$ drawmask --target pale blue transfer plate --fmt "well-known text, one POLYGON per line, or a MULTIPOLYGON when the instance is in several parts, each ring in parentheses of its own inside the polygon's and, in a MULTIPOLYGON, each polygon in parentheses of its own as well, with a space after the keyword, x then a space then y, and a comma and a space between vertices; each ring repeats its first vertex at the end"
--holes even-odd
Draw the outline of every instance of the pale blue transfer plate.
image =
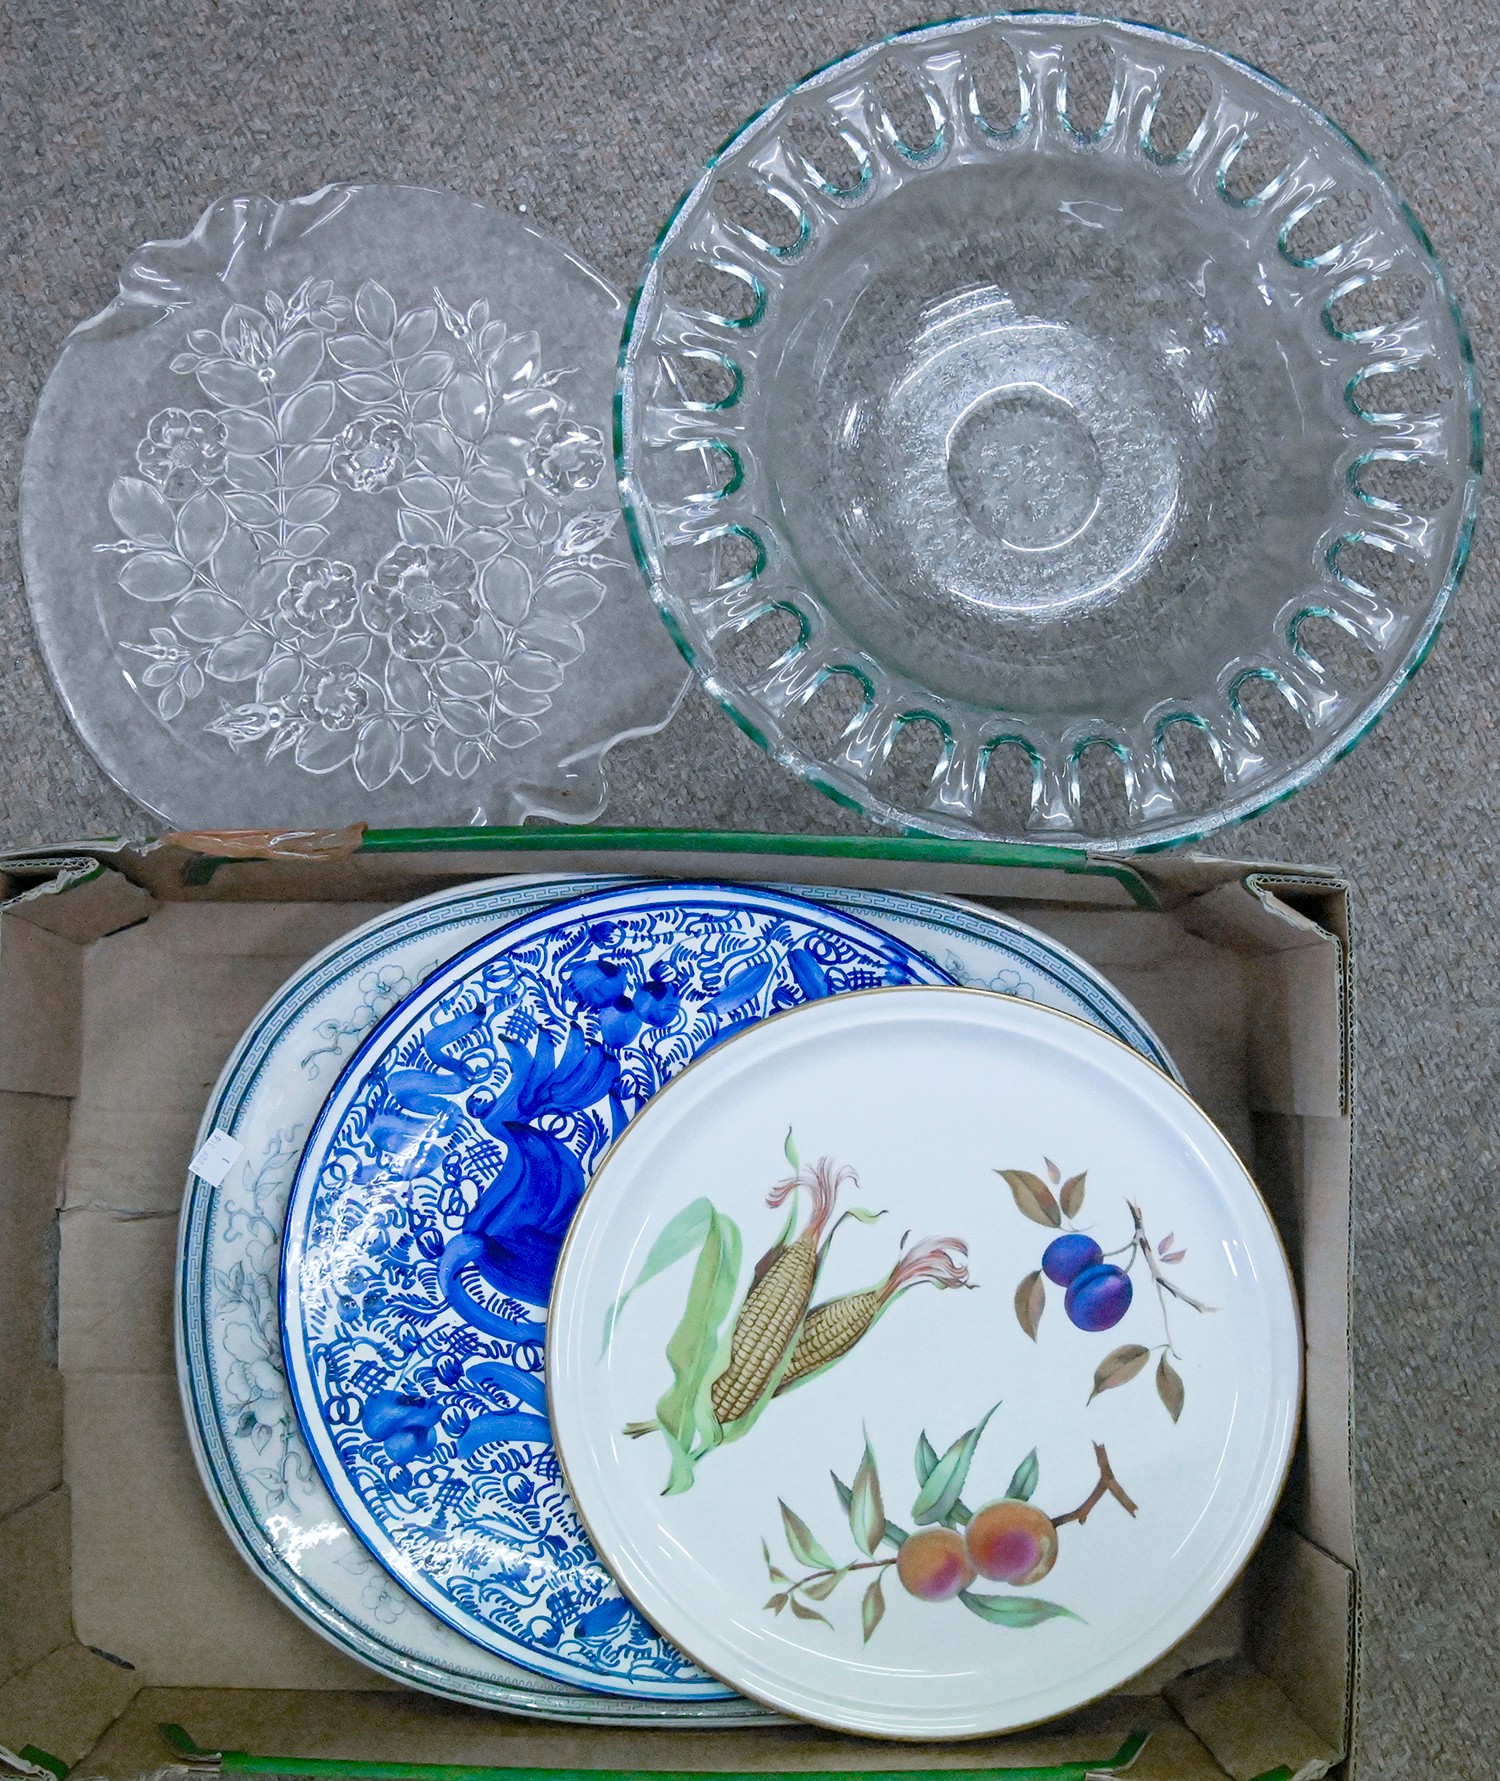
MULTIPOLYGON (((200 1141, 219 1131, 234 1137, 242 1152, 219 1184, 190 1176, 181 1229, 177 1323, 179 1373, 190 1437, 212 1501, 241 1555, 282 1602, 342 1650, 394 1680, 473 1705, 590 1723, 729 1724, 763 1720, 765 1711, 739 1698, 656 1699, 602 1694, 525 1669, 471 1641, 401 1588, 350 1532, 314 1466, 293 1412, 282 1369, 279 1305, 280 1250, 289 1186, 301 1148, 329 1086, 362 1038, 429 974, 472 943, 519 919, 619 881, 573 878, 503 880, 460 886, 375 917, 303 965, 251 1025, 219 1079, 200 1128, 200 1141)), ((820 887, 801 894, 857 917, 928 954, 959 983, 995 989, 1075 1013, 1123 1039, 1175 1076, 1170 1060, 1140 1018, 1090 966, 1032 929, 978 906, 917 894, 820 887)))
POLYGON ((488 1649, 560 1681, 663 1700, 717 1697, 727 1691, 659 1638, 622 1597, 573 1514, 551 1439, 542 1369, 545 1309, 560 1248, 592 1168, 650 1096, 695 1058, 759 1020, 809 1000, 870 988, 952 982, 929 958, 856 918, 780 892, 744 886, 663 883, 609 888, 526 918, 454 959, 378 1026, 332 1090, 302 1156, 287 1213, 282 1272, 282 1336, 290 1391, 313 1457, 340 1511, 372 1552, 430 1611, 488 1649))

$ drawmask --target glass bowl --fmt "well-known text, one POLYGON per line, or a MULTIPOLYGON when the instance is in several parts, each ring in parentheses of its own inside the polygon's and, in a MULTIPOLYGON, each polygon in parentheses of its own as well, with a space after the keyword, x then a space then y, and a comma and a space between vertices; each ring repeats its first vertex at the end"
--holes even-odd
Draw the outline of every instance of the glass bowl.
POLYGON ((634 545, 666 622, 707 688, 758 743, 834 798, 910 829, 1129 850, 1198 838, 1303 786, 1367 731, 1424 657, 1462 569, 1477 501, 1481 452, 1477 385, 1461 317, 1420 225, 1380 173, 1342 131, 1264 74, 1201 45, 1145 26, 1027 13, 925 26, 863 50, 808 78, 750 122, 714 158, 663 231, 625 330, 617 416, 617 466, 634 545))

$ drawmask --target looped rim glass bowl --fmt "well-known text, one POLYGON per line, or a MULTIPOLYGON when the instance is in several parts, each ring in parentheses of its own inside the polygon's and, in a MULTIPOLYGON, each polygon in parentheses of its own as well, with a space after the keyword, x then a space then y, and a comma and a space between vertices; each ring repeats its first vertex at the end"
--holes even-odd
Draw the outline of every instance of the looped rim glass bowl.
POLYGON ((712 160, 663 230, 624 329, 616 415, 616 467, 635 550, 668 628, 709 692, 757 743, 832 798, 908 830, 1127 851, 1198 839, 1301 789, 1362 737, 1422 662, 1463 568, 1479 496, 1479 394, 1463 320, 1420 223, 1344 132, 1265 74, 1196 42, 1149 27, 1057 14, 1010 14, 919 27, 816 72, 749 122, 712 160))

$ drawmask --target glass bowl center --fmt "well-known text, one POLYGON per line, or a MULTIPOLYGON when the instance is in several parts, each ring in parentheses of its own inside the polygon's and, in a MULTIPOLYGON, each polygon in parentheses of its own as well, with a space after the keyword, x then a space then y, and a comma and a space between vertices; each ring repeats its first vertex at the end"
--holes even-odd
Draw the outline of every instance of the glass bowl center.
POLYGON ((947 478, 961 515, 982 534, 1017 552, 1051 551, 1078 538, 1098 511, 1103 474, 1097 446, 1086 422, 1066 403, 1038 384, 1009 384, 983 395, 972 405, 948 436, 947 478))
POLYGON ((1311 559, 1326 504, 1326 465, 1338 448, 1324 367, 1309 350, 1299 318, 1283 316, 1269 269, 1257 263, 1243 218, 1226 204, 1154 208, 1156 168, 1088 168, 1061 157, 1004 169, 962 168, 938 186, 915 184, 866 213, 859 229, 834 229, 817 264, 788 292, 774 372, 757 413, 757 459, 770 470, 782 523, 800 575, 868 650, 940 692, 983 704, 1124 717, 1174 664, 1189 684, 1211 676, 1244 636, 1271 623, 1292 568, 1311 559))

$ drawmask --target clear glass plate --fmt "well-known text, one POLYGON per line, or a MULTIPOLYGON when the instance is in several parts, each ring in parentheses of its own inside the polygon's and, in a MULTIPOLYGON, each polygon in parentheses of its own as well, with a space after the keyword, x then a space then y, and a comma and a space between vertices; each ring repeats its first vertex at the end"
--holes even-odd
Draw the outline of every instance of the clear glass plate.
POLYGON ((411 188, 340 185, 285 204, 239 196, 214 203, 186 239, 146 244, 122 274, 119 297, 71 335, 43 392, 22 465, 21 524, 27 590, 45 656, 68 713, 103 767, 132 796, 178 827, 326 826, 362 817, 378 826, 519 822, 532 813, 581 822, 599 814, 606 794, 599 758, 615 741, 665 724, 687 680, 641 597, 606 467, 613 356, 624 305, 572 252, 519 219, 460 196, 411 188))
POLYGON ((1145 27, 1034 13, 924 27, 862 51, 809 78, 749 123, 713 160, 661 235, 626 333, 616 454, 636 549, 670 629, 710 691, 757 741, 820 788, 890 823, 951 835, 1077 842, 1109 853, 1201 836, 1304 785, 1365 732, 1423 659, 1462 567, 1477 501, 1480 454, 1478 392, 1461 318, 1420 225, 1345 134, 1264 74, 1188 40, 1145 27))

